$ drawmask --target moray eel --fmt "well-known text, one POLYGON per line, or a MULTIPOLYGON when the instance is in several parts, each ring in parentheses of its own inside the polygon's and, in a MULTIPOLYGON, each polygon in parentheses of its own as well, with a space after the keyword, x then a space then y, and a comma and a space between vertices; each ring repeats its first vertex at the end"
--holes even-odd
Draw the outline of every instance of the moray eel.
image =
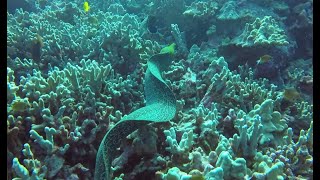
POLYGON ((169 87, 161 77, 161 73, 169 66, 173 59, 172 54, 168 53, 161 53, 153 56, 148 60, 147 65, 148 67, 145 76, 145 80, 144 89, 146 100, 146 106, 136 110, 123 118, 112 128, 107 132, 102 141, 99 147, 96 158, 96 162, 94 178, 96 180, 111 180, 111 164, 117 153, 116 149, 120 146, 121 140, 125 139, 127 135, 128 135, 140 127, 152 122, 166 122, 174 118, 176 111, 176 99, 173 93, 169 87))

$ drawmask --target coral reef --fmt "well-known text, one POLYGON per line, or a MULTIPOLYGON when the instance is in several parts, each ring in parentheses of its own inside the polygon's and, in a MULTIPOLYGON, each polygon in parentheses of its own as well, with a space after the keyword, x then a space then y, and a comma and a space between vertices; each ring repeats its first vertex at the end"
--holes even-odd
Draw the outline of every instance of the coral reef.
POLYGON ((139 0, 85 1, 90 9, 84 9, 84 3, 73 0, 39 1, 26 0, 22 2, 10 1, 7 11, 7 179, 154 179, 158 180, 215 179, 312 179, 313 171, 313 17, 313 1, 228 0, 206 1, 184 0, 139 0))
POLYGON ((251 24, 247 23, 243 32, 238 38, 234 40, 235 44, 243 47, 259 45, 265 46, 280 45, 286 45, 289 43, 287 40, 284 30, 279 27, 279 26, 274 19, 270 16, 266 16, 262 18, 262 19, 258 18, 251 24))
POLYGON ((218 8, 218 4, 215 2, 203 2, 199 1, 201 2, 192 2, 190 6, 188 6, 186 10, 183 13, 183 15, 195 17, 207 17, 205 18, 212 16, 216 13, 216 11, 218 8))

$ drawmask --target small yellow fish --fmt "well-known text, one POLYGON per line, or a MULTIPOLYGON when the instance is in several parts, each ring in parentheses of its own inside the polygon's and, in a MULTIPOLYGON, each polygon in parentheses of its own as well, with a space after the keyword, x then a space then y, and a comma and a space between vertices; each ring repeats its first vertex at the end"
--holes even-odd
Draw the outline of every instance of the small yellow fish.
POLYGON ((177 44, 173 43, 171 45, 167 46, 162 49, 161 49, 160 53, 162 54, 163 53, 168 53, 172 55, 173 55, 175 50, 175 45, 177 44))
POLYGON ((27 102, 23 101, 19 99, 19 100, 13 102, 10 108, 13 112, 23 112, 27 110, 30 106, 31 105, 27 102))
POLYGON ((90 9, 90 8, 89 4, 86 0, 83 5, 84 11, 87 13, 90 9))
POLYGON ((286 88, 283 93, 283 98, 287 100, 288 101, 292 102, 296 102, 300 97, 300 93, 294 88, 292 87, 288 87, 290 88, 286 88))
POLYGON ((258 64, 262 64, 267 62, 273 59, 273 57, 267 54, 262 56, 261 56, 259 60, 257 62, 258 64))

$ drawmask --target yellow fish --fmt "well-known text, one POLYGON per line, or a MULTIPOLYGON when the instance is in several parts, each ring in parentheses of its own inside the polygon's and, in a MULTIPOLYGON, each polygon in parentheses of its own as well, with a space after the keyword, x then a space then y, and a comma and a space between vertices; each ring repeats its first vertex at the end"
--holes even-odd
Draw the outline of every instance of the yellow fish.
POLYGON ((283 98, 291 102, 295 102, 300 98, 300 94, 295 88, 291 87, 289 88, 284 89, 283 96, 283 98))
POLYGON ((90 10, 90 7, 88 2, 86 0, 83 5, 84 11, 87 12, 90 10))
POLYGON ((273 57, 267 54, 262 56, 261 56, 259 60, 257 62, 258 64, 262 64, 272 60, 273 58, 273 57))
POLYGON ((176 44, 174 43, 172 43, 172 44, 161 49, 160 53, 168 53, 172 55, 174 54, 176 44))
POLYGON ((27 110, 30 106, 31 105, 27 102, 20 100, 16 100, 18 101, 14 101, 9 109, 10 109, 15 112, 23 112, 27 110))

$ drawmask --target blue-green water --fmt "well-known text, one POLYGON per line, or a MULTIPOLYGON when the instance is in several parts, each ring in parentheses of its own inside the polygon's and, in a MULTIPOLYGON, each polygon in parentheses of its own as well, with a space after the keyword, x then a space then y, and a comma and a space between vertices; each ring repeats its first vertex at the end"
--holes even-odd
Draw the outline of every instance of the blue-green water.
POLYGON ((35 1, 7 1, 7 115, 7 179, 169 179, 312 179, 313 172, 313 1, 230 0, 207 1, 179 0, 159 0, 55 1, 39 0, 35 1), (96 162, 103 165, 96 168, 96 162))

